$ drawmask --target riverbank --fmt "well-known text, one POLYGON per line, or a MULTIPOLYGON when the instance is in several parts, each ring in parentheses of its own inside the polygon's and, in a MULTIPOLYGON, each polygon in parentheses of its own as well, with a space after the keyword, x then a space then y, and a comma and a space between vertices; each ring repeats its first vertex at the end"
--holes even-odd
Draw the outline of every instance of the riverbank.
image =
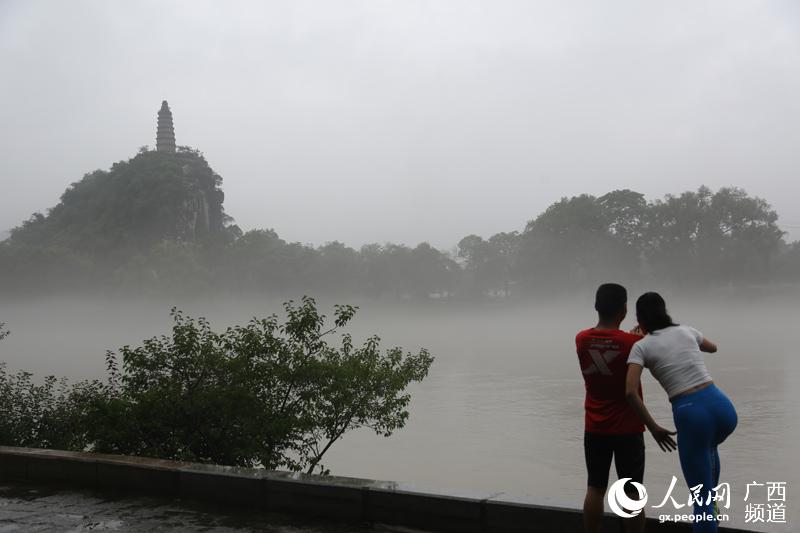
MULTIPOLYGON (((476 497, 430 494, 406 490, 395 482, 328 476, 319 476, 122 456, 25 448, 0 447, 0 481, 79 489, 116 495, 125 494, 213 504, 219 506, 323 520, 333 524, 350 524, 355 528, 370 528, 385 525, 415 528, 431 532, 454 533, 501 533, 576 532, 582 530, 581 512, 575 509, 516 503, 502 493, 476 497)), ((648 529, 671 533, 691 531, 688 524, 676 523, 660 524, 651 518, 648 529)), ((621 519, 608 515, 605 530, 609 533, 622 531, 621 519)), ((720 532, 741 533, 745 530, 720 528, 720 532)))

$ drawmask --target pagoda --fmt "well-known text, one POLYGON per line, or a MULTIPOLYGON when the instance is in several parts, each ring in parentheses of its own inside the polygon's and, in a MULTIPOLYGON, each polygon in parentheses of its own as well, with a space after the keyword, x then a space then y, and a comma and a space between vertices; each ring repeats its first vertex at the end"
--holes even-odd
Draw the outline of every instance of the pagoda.
POLYGON ((172 114, 170 109, 166 100, 164 100, 158 113, 156 148, 160 152, 169 152, 174 153, 176 150, 176 146, 172 114))

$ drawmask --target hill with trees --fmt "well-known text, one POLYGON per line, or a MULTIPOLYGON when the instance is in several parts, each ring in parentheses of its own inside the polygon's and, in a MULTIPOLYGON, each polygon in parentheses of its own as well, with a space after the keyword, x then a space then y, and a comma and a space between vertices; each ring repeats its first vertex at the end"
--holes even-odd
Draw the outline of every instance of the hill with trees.
POLYGON ((254 229, 243 234, 223 209, 222 179, 197 150, 181 146, 175 153, 141 150, 134 158, 89 174, 66 189, 59 203, 45 214, 37 213, 12 231, 9 238, 0 243, 0 288, 5 294, 100 289, 106 291, 173 293, 222 292, 290 296, 306 293, 403 299, 500 297, 577 289, 610 279, 699 287, 763 284, 777 281, 800 282, 800 244, 786 242, 777 222, 779 217, 766 201, 736 188, 710 189, 706 187, 651 201, 632 190, 615 190, 601 196, 581 195, 559 200, 526 224, 522 231, 502 232, 486 238, 472 234, 461 239, 454 254, 441 251, 424 242, 413 247, 390 243, 369 243, 357 250, 335 241, 317 247, 283 240, 273 229, 254 229))
POLYGON ((223 206, 222 178, 212 170, 200 152, 187 147, 180 147, 175 153, 168 153, 141 149, 134 158, 116 163, 108 170, 96 170, 70 185, 62 195, 59 203, 45 214, 36 213, 12 231, 0 248, 0 265, 4 279, 14 285, 56 288, 65 284, 120 283, 135 270, 140 270, 134 278, 148 277, 146 270, 135 268, 165 255, 179 257, 189 249, 223 245, 239 236, 240 232, 225 213, 223 206))
POLYGON ((122 251, 140 251, 166 239, 187 242, 234 235, 226 228, 230 218, 225 215, 223 207, 224 194, 220 188, 222 180, 210 167, 200 152, 185 147, 173 153, 142 150, 130 160, 115 163, 109 171, 97 170, 72 183, 62 195, 59 203, 45 214, 37 213, 11 232, 11 244, 65 248, 95 254, 122 251))

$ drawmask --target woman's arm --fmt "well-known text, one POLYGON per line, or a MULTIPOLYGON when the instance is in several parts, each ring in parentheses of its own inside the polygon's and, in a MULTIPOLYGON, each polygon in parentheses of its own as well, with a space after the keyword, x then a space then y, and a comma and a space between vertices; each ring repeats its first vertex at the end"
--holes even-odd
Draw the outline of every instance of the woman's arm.
POLYGON ((634 363, 629 363, 626 378, 626 398, 655 439, 661 449, 666 452, 670 452, 678 448, 672 437, 677 432, 668 430, 658 425, 652 417, 644 404, 642 399, 639 395, 639 391, 642 371, 642 366, 634 363))
POLYGON ((695 340, 698 344, 699 348, 702 352, 710 353, 714 353, 718 350, 716 344, 707 339, 701 332, 696 329, 689 326, 688 329, 694 335, 695 340))
POLYGON ((703 338, 699 345, 700 351, 708 353, 713 353, 717 352, 717 348, 716 344, 705 338, 703 338))

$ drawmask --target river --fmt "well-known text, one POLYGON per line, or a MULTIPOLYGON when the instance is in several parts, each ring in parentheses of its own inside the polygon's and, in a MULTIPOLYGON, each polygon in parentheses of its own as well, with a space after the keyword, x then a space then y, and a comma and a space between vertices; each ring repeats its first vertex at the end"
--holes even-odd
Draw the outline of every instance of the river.
MULTIPOLYGON (((331 449, 324 462, 334 474, 401 481, 417 489, 479 495, 496 492, 517 500, 580 507, 586 485, 582 446, 583 418, 583 385, 574 350, 573 336, 580 329, 594 324, 591 298, 572 298, 535 304, 381 304, 362 302, 350 330, 357 341, 377 332, 386 346, 400 345, 412 351, 425 346, 437 358, 426 381, 412 386, 411 416, 406 426, 387 439, 362 429, 347 435, 331 449)), ((796 298, 725 297, 697 298, 667 297, 675 321, 695 326, 721 347, 719 353, 707 356, 707 365, 718 385, 731 396, 739 415, 739 426, 721 448, 722 480, 732 484, 730 523, 745 527, 747 483, 786 482, 786 524, 762 524, 754 528, 766 531, 791 531, 800 529, 800 475, 795 452, 800 436, 798 412, 800 365, 796 338, 800 324, 796 298)), ((103 376, 105 350, 137 342, 168 329, 170 302, 125 301, 87 298, 82 300, 64 299, 0 304, 0 318, 13 333, 0 344, 0 359, 7 361, 10 368, 65 375, 74 379, 103 376)), ((280 309, 278 302, 222 300, 184 305, 188 313, 207 316, 217 329, 280 309)), ((645 483, 650 499, 646 513, 654 516, 674 474, 683 485, 677 454, 662 453, 648 435, 645 483)), ((657 383, 647 374, 644 381, 645 401, 660 424, 673 428, 668 400, 657 383)), ((766 487, 751 487, 750 503, 767 504, 766 487)))

